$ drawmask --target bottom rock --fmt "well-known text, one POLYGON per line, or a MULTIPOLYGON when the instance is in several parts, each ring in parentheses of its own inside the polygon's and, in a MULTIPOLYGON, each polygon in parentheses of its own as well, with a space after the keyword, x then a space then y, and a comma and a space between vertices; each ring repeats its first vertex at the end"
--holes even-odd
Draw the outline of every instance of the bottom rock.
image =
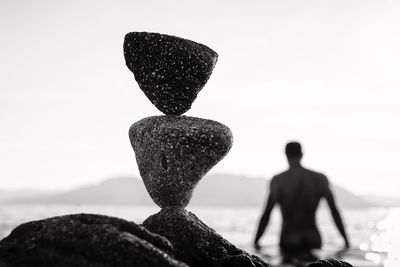
POLYGON ((212 229, 199 220, 195 215, 183 209, 173 208, 164 208, 158 213, 149 217, 144 221, 143 225, 150 231, 164 236, 173 244, 175 257, 193 267, 245 267, 249 266, 254 267, 265 267, 269 265, 256 256, 253 256, 244 251, 239 249, 223 238, 212 229))
POLYGON ((50 218, 45 220, 35 221, 23 224, 14 229, 9 236, 0 241, 0 266, 15 267, 72 267, 131 267, 146 266, 151 267, 155 266, 176 267, 188 267, 187 265, 166 254, 172 250, 171 243, 166 239, 158 235, 151 233, 142 227, 130 222, 121 219, 99 215, 77 214, 50 218))
POLYGON ((343 261, 339 261, 334 259, 328 259, 326 260, 319 260, 315 262, 308 265, 307 267, 352 267, 352 265, 348 263, 343 261))
POLYGON ((3 260, 0 258, 0 267, 9 267, 9 266, 5 264, 3 260))

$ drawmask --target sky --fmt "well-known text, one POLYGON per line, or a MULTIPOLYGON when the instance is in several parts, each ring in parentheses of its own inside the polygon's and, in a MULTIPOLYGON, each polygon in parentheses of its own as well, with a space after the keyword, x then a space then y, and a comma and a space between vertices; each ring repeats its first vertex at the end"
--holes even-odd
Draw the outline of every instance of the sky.
POLYGON ((325 173, 331 181, 356 193, 396 196, 400 183, 399 155, 400 147, 400 75, 400 2, 385 0, 308 0, 200 1, 178 0, 165 1, 45 0, 0 0, 0 189, 25 189, 64 190, 118 176, 139 175, 134 154, 128 139, 128 130, 131 124, 147 116, 161 115, 140 90, 132 74, 125 65, 122 48, 124 35, 132 31, 146 31, 175 35, 205 44, 220 54, 218 62, 211 77, 186 115, 216 120, 230 127, 234 137, 234 144, 229 154, 210 171, 269 178, 288 167, 283 152, 286 141, 299 140, 304 150, 304 166, 325 173))

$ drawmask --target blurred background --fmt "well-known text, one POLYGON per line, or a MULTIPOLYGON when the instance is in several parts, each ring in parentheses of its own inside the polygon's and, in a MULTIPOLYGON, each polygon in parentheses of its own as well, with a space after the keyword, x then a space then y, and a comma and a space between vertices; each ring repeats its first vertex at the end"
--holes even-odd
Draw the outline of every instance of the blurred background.
MULTIPOLYGON (((219 60, 210 79, 186 115, 217 120, 230 127, 234 135, 233 149, 201 182, 189 207, 204 221, 237 245, 248 249, 267 193, 268 179, 288 167, 283 152, 285 143, 295 139, 303 144, 305 166, 325 173, 331 181, 354 247, 352 258, 360 266, 398 266, 400 251, 400 197, 398 193, 400 173, 398 165, 400 146, 399 106, 400 70, 400 2, 385 0, 323 0, 185 1, 181 0, 163 1, 101 1, 0 0, 0 238, 5 237, 17 225, 25 221, 74 212, 94 212, 122 217, 139 223, 158 209, 148 196, 141 181, 127 132, 130 125, 144 117, 161 114, 143 94, 125 64, 122 49, 124 35, 131 31, 147 31, 175 35, 202 43, 219 53, 219 60)), ((325 243, 322 254, 338 250, 342 244, 329 215, 323 207, 318 215, 325 243)), ((279 228, 279 214, 276 210, 262 241, 275 259, 279 228)))

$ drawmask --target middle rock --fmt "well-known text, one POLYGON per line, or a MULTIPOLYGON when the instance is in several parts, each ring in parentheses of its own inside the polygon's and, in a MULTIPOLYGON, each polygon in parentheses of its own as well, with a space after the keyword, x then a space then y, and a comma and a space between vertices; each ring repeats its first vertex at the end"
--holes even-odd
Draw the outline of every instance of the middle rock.
POLYGON ((148 191, 154 202, 162 208, 174 206, 177 207, 185 207, 189 202, 194 188, 202 177, 217 163, 225 156, 231 147, 233 140, 231 131, 228 127, 216 121, 184 116, 155 116, 143 119, 133 124, 129 131, 130 140, 135 153, 141 176, 148 191))

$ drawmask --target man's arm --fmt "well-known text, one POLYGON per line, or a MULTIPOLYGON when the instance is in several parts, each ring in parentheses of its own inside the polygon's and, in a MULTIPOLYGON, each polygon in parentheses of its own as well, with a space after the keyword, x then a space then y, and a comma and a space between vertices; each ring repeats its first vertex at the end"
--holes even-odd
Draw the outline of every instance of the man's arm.
POLYGON ((276 202, 277 201, 276 196, 277 193, 274 185, 273 184, 273 180, 271 180, 269 196, 267 202, 265 210, 260 220, 256 234, 254 241, 254 246, 256 249, 260 249, 259 240, 263 234, 268 224, 271 212, 276 202))
POLYGON ((349 249, 349 242, 347 236, 342 219, 338 209, 337 208, 332 192, 330 189, 328 180, 325 178, 326 183, 325 185, 324 196, 326 199, 335 223, 337 227, 345 242, 345 247, 349 249))

